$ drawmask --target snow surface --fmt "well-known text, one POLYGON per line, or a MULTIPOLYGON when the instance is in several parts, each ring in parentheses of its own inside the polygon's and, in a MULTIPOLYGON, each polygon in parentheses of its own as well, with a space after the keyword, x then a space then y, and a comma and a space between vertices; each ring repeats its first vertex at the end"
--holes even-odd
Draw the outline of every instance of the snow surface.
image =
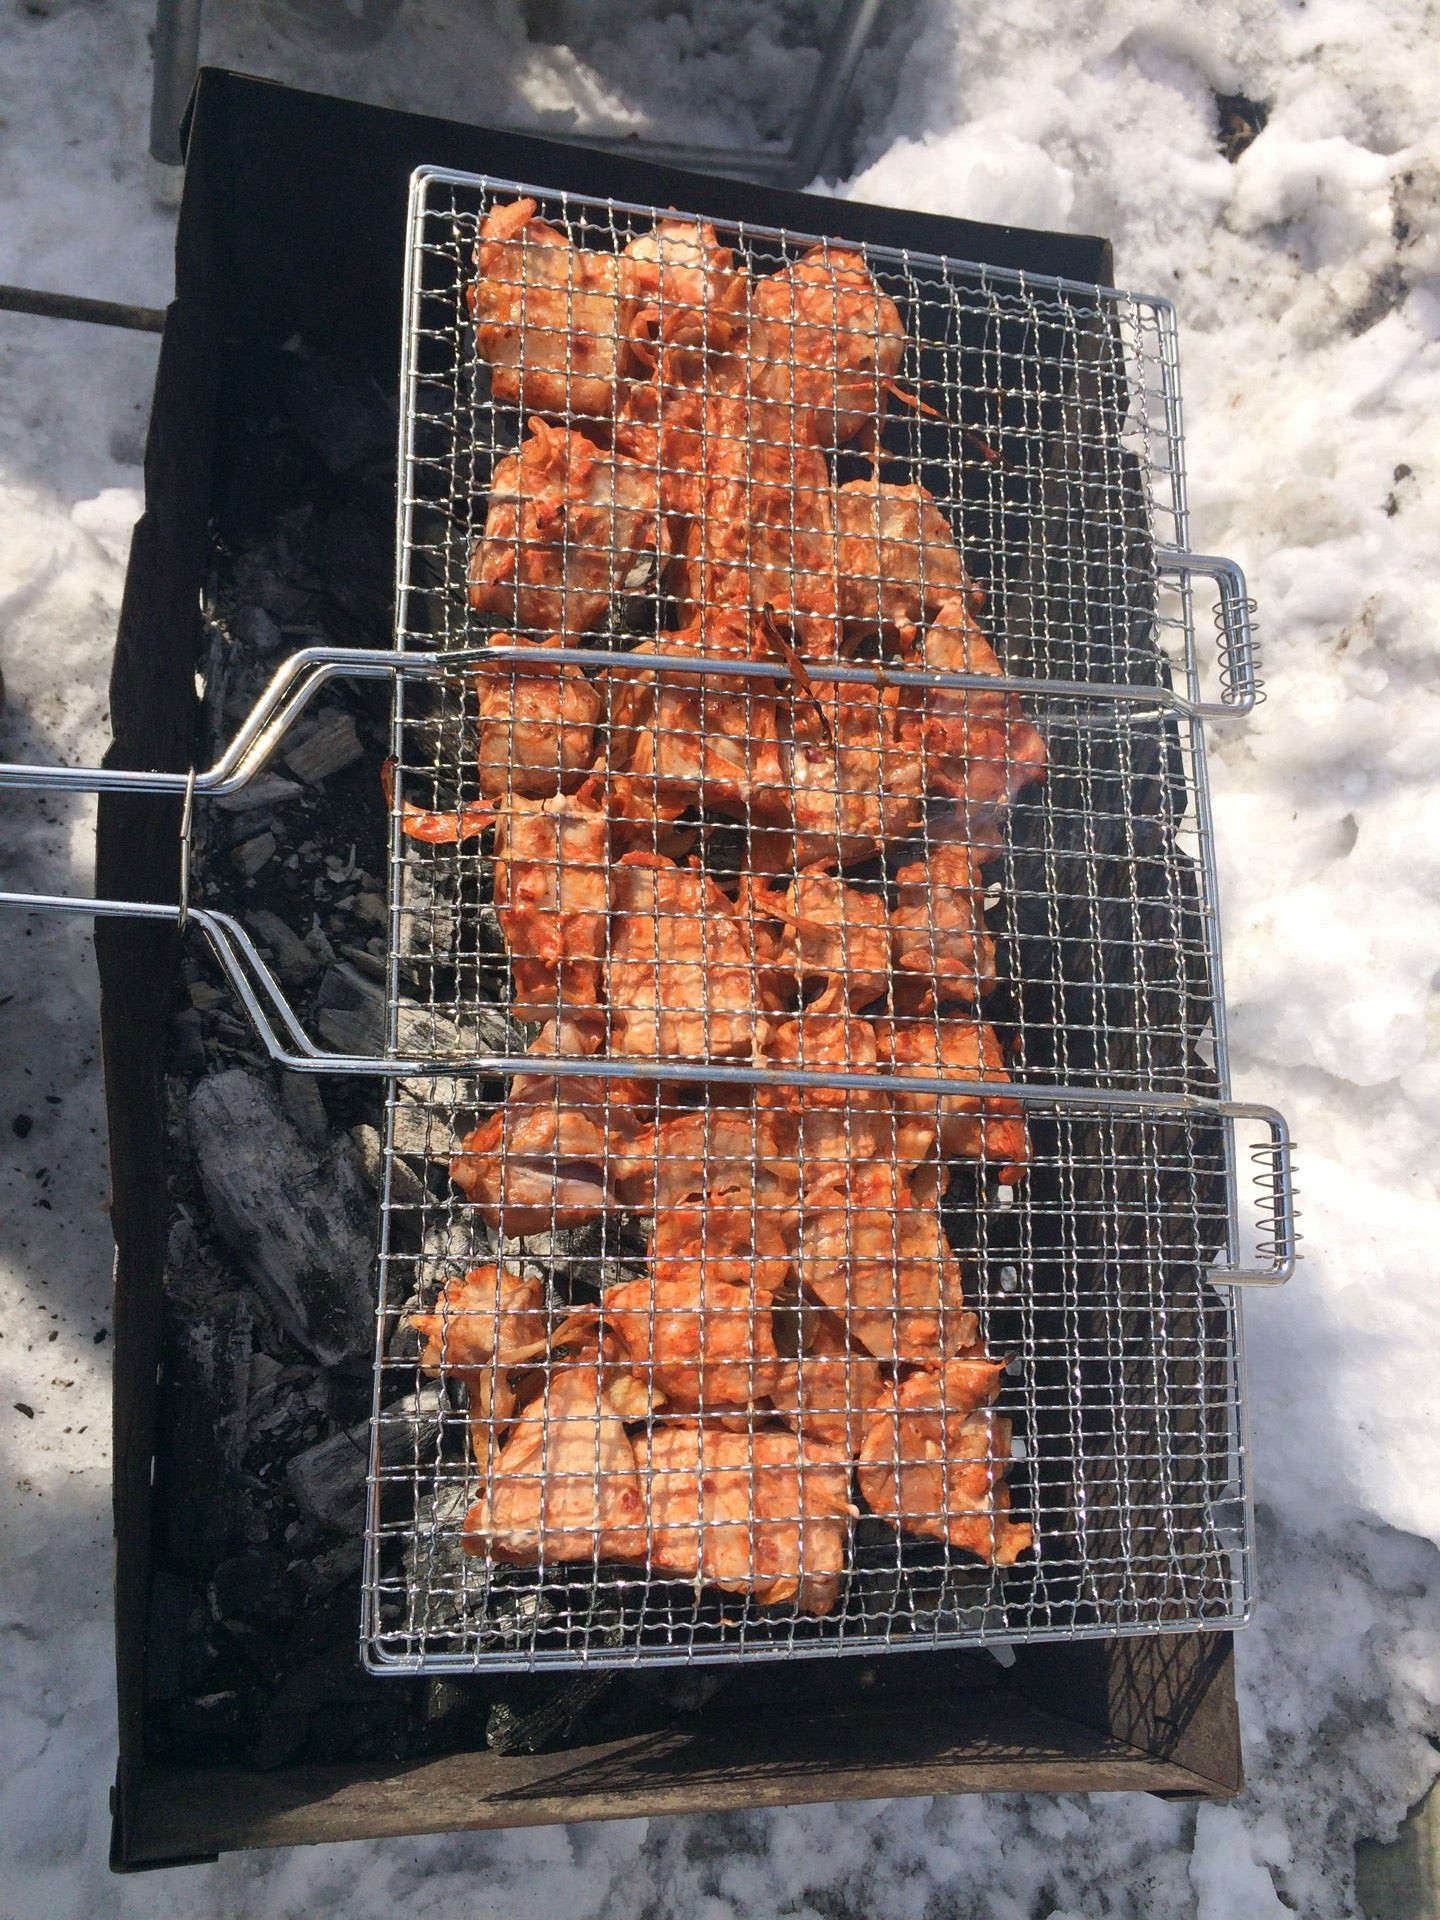
MULTIPOLYGON (((926 1800, 302 1850, 119 1881, 104 1869, 114 1737, 108 1593, 108 1241, 91 936, 84 920, 5 917, 0 1180, 0 1914, 10 1916, 411 1914, 428 1920, 962 1914, 1000 1920, 1152 1915, 1221 1920, 1352 1914, 1355 1837, 1387 1836, 1436 1771, 1440 1565, 1440 1333, 1432 1306, 1440 1209, 1440 483, 1440 82, 1434 6, 1415 0, 1145 5, 1136 0, 934 0, 916 18, 896 8, 860 76, 859 174, 839 189, 871 200, 1110 234, 1124 282, 1169 295, 1179 306, 1195 544, 1242 560, 1260 606, 1270 700, 1249 725, 1212 730, 1236 1091, 1281 1105, 1299 1138, 1306 1259, 1290 1288, 1247 1303, 1255 1481, 1261 1498, 1261 1606, 1238 1651, 1249 1786, 1233 1804, 1186 1809, 1137 1796, 926 1800), (1270 102, 1267 130, 1234 167, 1215 152, 1213 89, 1270 102)), ((531 44, 515 4, 457 0, 210 0, 206 56, 340 92, 465 116, 625 126, 705 140, 783 139, 814 66, 814 4, 732 0, 669 10, 608 0, 562 8, 569 49, 531 44)), ((150 339, 0 314, 0 661, 7 684, 3 755, 94 763, 105 742, 105 683, 156 347, 150 339)), ((144 154, 150 12, 141 0, 29 0, 0 14, 0 279, 159 304, 169 294, 171 221, 151 204, 144 154)), ((85 887, 94 813, 82 802, 6 796, 5 885, 85 887)))

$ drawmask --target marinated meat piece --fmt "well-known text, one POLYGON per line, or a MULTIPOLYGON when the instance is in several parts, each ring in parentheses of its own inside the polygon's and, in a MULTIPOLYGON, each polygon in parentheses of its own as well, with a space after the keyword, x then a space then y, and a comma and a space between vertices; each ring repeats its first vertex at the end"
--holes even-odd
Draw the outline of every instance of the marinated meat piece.
POLYGON ((837 1602, 850 1526, 857 1510, 850 1504, 848 1463, 783 1431, 730 1432, 716 1427, 665 1425, 635 1444, 647 1504, 650 1569, 655 1575, 715 1585, 732 1592, 750 1594, 760 1605, 794 1604, 801 1612, 827 1614, 837 1602))
POLYGON ((875 477, 847 482, 836 494, 835 511, 838 540, 840 608, 847 642, 852 645, 872 634, 897 638, 908 652, 920 625, 951 599, 961 599, 976 613, 981 599, 966 573, 950 525, 924 486, 885 483, 875 477))
MULTIPOLYGON (((957 802, 956 834, 972 842, 980 859, 999 844, 999 829, 1010 800, 1027 784, 1043 776, 1046 760, 1043 739, 1024 717, 1018 697, 997 689, 910 687, 900 683, 891 689, 891 753, 902 763, 922 762, 925 791, 957 802)), ((916 664, 930 671, 1000 675, 1000 663, 962 598, 947 602, 927 632, 916 664)))
POLYGON ((675 570, 675 592, 691 618, 718 608, 740 608, 757 615, 768 605, 802 657, 818 660, 837 658, 840 642, 833 492, 823 453, 799 433, 788 409, 763 403, 743 391, 720 389, 708 393, 705 412, 704 481, 700 510, 690 526, 682 560, 675 570))
MULTIPOLYGON (((897 1134, 897 1156, 905 1165, 917 1165, 938 1148, 940 1162, 956 1159, 976 1160, 995 1170, 1000 1181, 1013 1185, 1023 1174, 1029 1158, 1028 1134, 1020 1102, 999 1095, 981 1100, 965 1095, 893 1095, 897 1134)), ((1001 1048, 993 1029, 981 1022, 955 1018, 918 1017, 875 1022, 879 1056, 885 1071, 1010 1083, 1001 1048)))
POLYGON ((630 852, 613 868, 610 940, 606 976, 612 1051, 633 1056, 691 1059, 749 1059, 763 1040, 773 996, 757 962, 750 920, 733 905, 708 875, 675 865, 657 856, 630 852))
POLYGON ((1032 1528, 1008 1519, 1010 1496, 1004 1477, 1010 1454, 1010 1421, 990 1410, 1003 1364, 980 1355, 952 1360, 940 1372, 920 1373, 882 1387, 870 1416, 859 1464, 859 1487, 871 1511, 902 1530, 944 1540, 1000 1567, 1010 1565, 1033 1544, 1032 1528))
POLYGON ((492 209, 481 225, 475 255, 478 277, 466 292, 480 357, 491 367, 491 394, 498 403, 540 413, 609 417, 615 409, 622 343, 619 258, 613 253, 576 249, 562 232, 537 217, 536 201, 524 198, 492 209))
MULTIPOLYGON (((769 827, 789 820, 780 754, 778 705, 773 681, 712 672, 666 670, 638 674, 611 670, 610 786, 613 806, 626 818, 654 815, 670 819, 691 806, 769 827)), ((749 617, 742 612, 723 612, 654 643, 647 651, 680 657, 702 652, 718 658, 749 658, 749 617)))
POLYGON ((604 1320, 618 1335, 641 1380, 669 1411, 710 1414, 743 1411, 773 1392, 779 1378, 779 1358, 774 1344, 768 1291, 708 1277, 696 1261, 687 1270, 675 1265, 668 1276, 628 1281, 604 1290, 604 1320))
MULTIPOLYGON (((542 1073, 515 1075, 505 1103, 463 1139, 449 1166, 450 1177, 495 1231, 512 1237, 589 1224, 611 1205, 609 1163, 613 1125, 619 1130, 616 1151, 628 1143, 625 1108, 607 1094, 607 1082, 599 1077, 542 1073)), ((562 1053, 587 1056, 598 1050, 596 1034, 578 1022, 566 1020, 547 1026, 528 1052, 537 1059, 562 1053)))
MULTIPOLYGON (((832 1088, 784 1082, 764 1089, 756 1099, 787 1125, 795 1141, 798 1189, 805 1207, 826 1204, 825 1197, 852 1167, 870 1166, 890 1159, 890 1111, 887 1095, 867 1088, 832 1088)), ((878 1061, 874 1028, 864 1019, 807 1012, 794 1019, 774 1023, 766 1051, 767 1064, 808 1073, 861 1074, 874 1071, 878 1061)))
POLYGON ((783 1362, 771 1401, 777 1412, 800 1436, 852 1461, 859 1456, 873 1399, 880 1390, 880 1366, 868 1353, 852 1351, 841 1324, 832 1314, 807 1308, 801 1310, 802 1350, 795 1360, 783 1362))
POLYGON ((921 988, 918 1012, 944 1003, 971 1003, 990 989, 995 979, 994 943, 983 921, 983 885, 967 844, 949 843, 934 847, 928 859, 899 868, 896 877, 897 906, 890 915, 895 972, 914 980, 921 988))
POLYGON ((492 478, 484 534, 471 553, 468 577, 470 607, 512 626, 549 634, 579 635, 604 619, 612 602, 644 568, 658 541, 658 499, 655 472, 617 452, 606 451, 582 434, 531 417, 528 436, 517 452, 497 461, 492 478))
POLYGON ((976 1316, 964 1309, 960 1269, 934 1208, 919 1205, 908 1179, 891 1164, 870 1161, 842 1170, 827 1189, 812 1195, 807 1184, 806 1211, 802 1221, 798 1273, 802 1288, 838 1316, 848 1335, 880 1361, 928 1364, 975 1342, 976 1316))
MULTIPOLYGON (((487 799, 542 798, 577 787, 595 762, 596 729, 603 712, 603 700, 578 667, 500 661, 480 666, 475 675, 478 706, 477 751, 480 790, 487 799)), ((509 634, 496 634, 490 644, 534 645, 509 634)), ((540 643, 557 649, 563 642, 557 634, 540 643)))
POLYGON ((865 892, 830 874, 801 874, 792 882, 782 900, 771 894, 760 895, 762 907, 783 922, 778 964, 795 975, 804 997, 818 982, 821 992, 804 1000, 811 1016, 842 1014, 865 1006, 886 993, 890 969, 890 929, 886 902, 881 895, 865 892))
POLYGON ((653 370, 662 344, 678 343, 692 347, 710 342, 718 326, 727 340, 742 326, 747 286, 745 274, 735 269, 732 250, 720 244, 713 225, 688 218, 662 219, 652 231, 629 242, 619 257, 619 280, 625 304, 623 325, 631 356, 653 370))
POLYGON ((813 701, 790 700, 781 712, 790 716, 789 735, 782 740, 782 758, 790 797, 793 827, 777 864, 798 868, 851 864, 870 859, 888 844, 911 837, 921 824, 924 799, 918 765, 910 776, 893 745, 889 712, 882 692, 870 682, 826 683, 813 701))
POLYGON ((888 386, 900 367, 906 336, 898 309, 876 282, 859 252, 820 244, 784 269, 757 281, 751 293, 748 344, 753 392, 792 414, 797 437, 806 430, 805 415, 817 445, 831 448, 851 439, 882 416, 888 386))
POLYGON ((409 1322, 424 1342, 418 1363, 428 1373, 459 1381, 467 1388, 472 1422, 483 1417, 500 1424, 509 1419, 515 1400, 506 1376, 510 1368, 543 1353, 548 1339, 543 1285, 533 1277, 514 1273, 497 1262, 474 1268, 445 1282, 430 1312, 410 1314, 409 1322))
POLYGON ((511 1011, 520 1019, 547 1021, 570 1009, 591 1009, 598 1003, 608 907, 608 826, 600 781, 592 780, 572 795, 559 794, 539 804, 517 796, 497 814, 493 892, 497 918, 508 947, 512 979, 511 1011))
POLYGON ((525 1407, 491 1465, 483 1494, 466 1515, 460 1543, 466 1552, 525 1565, 609 1559, 643 1564, 646 1551, 644 1508, 634 1449, 607 1391, 607 1371, 598 1354, 574 1361, 552 1363, 541 1395, 525 1407))

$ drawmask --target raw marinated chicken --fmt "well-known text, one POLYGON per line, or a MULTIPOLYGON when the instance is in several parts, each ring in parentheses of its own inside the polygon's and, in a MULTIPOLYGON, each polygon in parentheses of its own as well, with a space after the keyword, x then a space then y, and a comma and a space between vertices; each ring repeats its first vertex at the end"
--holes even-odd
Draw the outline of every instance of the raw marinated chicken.
POLYGON ((623 328, 631 357, 653 371, 662 345, 675 344, 693 348, 711 343, 718 328, 727 342, 742 328, 747 287, 746 275, 735 269, 732 250, 720 244, 713 225, 688 218, 662 219, 652 231, 629 242, 619 257, 619 281, 624 301, 623 328))
POLYGON ((778 963, 797 979, 808 1014, 824 1016, 858 1010, 885 994, 889 983, 891 936, 886 902, 881 895, 865 892, 830 874, 801 874, 792 882, 782 900, 771 894, 760 895, 761 908, 783 921, 778 963), (809 990, 818 984, 820 992, 811 996, 809 990))
POLYGON ((793 434, 803 433, 807 415, 817 445, 836 447, 880 420, 888 388, 900 366, 906 335, 896 304, 881 290, 860 253, 818 245, 785 269, 758 280, 751 293, 748 344, 753 392, 794 416, 793 434))
POLYGON ((794 824, 789 834, 776 836, 778 863, 799 868, 850 864, 870 859, 886 845, 911 837, 920 827, 925 802, 918 757, 912 757, 910 770, 895 751, 886 697, 871 681, 827 683, 814 702, 789 701, 791 725, 781 747, 794 824))
MULTIPOLYGON (((499 661, 481 666, 475 673, 477 700, 477 752, 480 792, 495 802, 513 797, 542 798, 577 787, 593 765, 596 749, 596 727, 603 713, 603 700, 578 667, 499 661)), ((534 645, 509 634, 496 634, 491 645, 534 645)), ((556 634, 540 644, 559 648, 562 639, 556 634)))
POLYGON ((491 368, 491 392, 497 403, 540 413, 608 418, 614 411, 622 368, 621 273, 616 254, 576 249, 563 233, 539 218, 534 200, 522 199, 493 208, 481 225, 475 255, 478 276, 467 292, 479 355, 491 368))
MULTIPOLYGON (((780 754, 778 701, 773 680, 710 672, 666 670, 642 674, 610 671, 610 756, 612 809, 624 818, 675 817, 690 806, 767 827, 784 824, 790 815, 780 754)), ((647 650, 677 658, 697 653, 740 660, 750 658, 750 619, 744 612, 723 611, 674 635, 665 635, 647 650)))
POLYGON ((806 1213, 802 1222, 798 1271, 801 1288, 835 1314, 850 1336, 878 1360, 922 1365, 975 1343, 977 1326, 974 1314, 964 1310, 960 1269, 934 1206, 920 1205, 905 1175, 891 1164, 871 1161, 842 1170, 827 1189, 812 1195, 807 1181, 806 1213))
POLYGON ((611 1369, 597 1353, 572 1360, 551 1360, 542 1393, 524 1408, 489 1467, 484 1493, 466 1515, 460 1543, 466 1552, 521 1564, 606 1560, 643 1563, 646 1552, 645 1512, 634 1448, 608 1390, 611 1369))
POLYGON ((880 1390, 880 1365, 867 1352, 852 1350, 842 1325, 832 1314, 807 1307, 800 1312, 802 1347, 796 1359, 781 1363, 779 1380, 770 1397, 775 1410, 800 1436, 850 1460, 859 1457, 873 1400, 880 1390))
POLYGON ((613 599, 647 574, 659 538, 657 481, 653 470, 537 416, 529 419, 529 435, 517 451, 495 463, 484 533, 469 557, 468 594, 471 609, 517 627, 546 634, 580 635, 604 619, 613 599))
POLYGON ((511 1010, 518 1019, 548 1021, 569 1010, 597 1006, 604 953, 609 889, 609 840, 602 785, 595 779, 572 794, 559 794, 539 803, 516 797, 497 813, 494 876, 495 912, 509 951, 512 980, 511 1010))
POLYGON ((818 661, 838 657, 840 637, 833 492, 828 467, 819 448, 797 433, 792 413, 743 392, 720 389, 707 395, 704 434, 704 482, 699 510, 691 523, 682 559, 674 570, 676 594, 690 619, 716 608, 741 608, 757 615, 769 604, 801 656, 818 661))
POLYGON ((924 486, 885 483, 874 477, 851 481, 838 490, 835 500, 841 611, 847 644, 852 645, 873 634, 896 639, 909 652, 921 624, 952 599, 961 599, 976 613, 982 600, 966 573, 950 525, 924 486))
MULTIPOLYGON (((607 1083, 602 1078, 540 1072, 515 1076, 504 1104, 464 1138, 449 1167, 450 1177, 495 1231, 508 1236, 523 1236, 587 1224, 601 1216, 611 1204, 609 1158, 613 1120, 623 1130, 626 1109, 607 1094, 607 1083)), ((528 1052, 538 1059, 595 1054, 599 1039, 589 1027, 571 1019, 548 1025, 528 1052)))
MULTIPOLYGON (((920 759, 926 791, 957 802, 955 832, 972 842, 981 860, 999 845, 999 828, 1009 802, 1025 785, 1043 776, 1046 760, 1044 741, 1023 715, 1018 699, 1012 694, 984 689, 911 687, 892 682, 891 702, 893 753, 907 762, 920 759)), ((927 631, 914 663, 930 671, 1000 675, 1000 663, 962 598, 947 602, 927 631)))
POLYGON ((606 980, 612 1052, 633 1056, 691 1059, 750 1059, 763 1041, 773 997, 756 959, 751 924, 707 875, 651 855, 630 853, 615 865, 612 877, 612 910, 606 980))
POLYGON ((896 977, 914 981, 920 989, 918 1012, 943 1003, 971 1003, 991 988, 995 978, 994 943, 983 922, 983 886, 969 848, 960 842, 934 846, 928 860, 904 866, 896 874, 897 905, 890 917, 896 977))
MULTIPOLYGON (((892 1095, 897 1131, 896 1153, 902 1165, 917 1166, 937 1150, 941 1163, 959 1158, 978 1161, 993 1169, 1002 1183, 1013 1184, 1022 1176, 1029 1158, 1028 1135, 1020 1102, 997 1095, 980 1100, 965 1095, 892 1095)), ((879 1057, 885 1071, 1009 1083, 1002 1050, 993 1029, 977 1020, 923 1017, 875 1021, 879 1057)))
POLYGON ((944 1540, 994 1564, 1007 1567, 1032 1545, 1032 1529, 1008 1518, 1010 1498, 1004 1476, 1010 1457, 1010 1421, 990 1410, 1003 1364, 987 1357, 952 1359, 940 1372, 921 1372, 882 1387, 870 1415, 859 1463, 859 1487, 872 1512, 904 1531, 944 1540))
POLYGON ((659 1425, 635 1445, 647 1503, 650 1569, 655 1575, 714 1585, 752 1597, 762 1605, 794 1604, 800 1611, 819 1615, 831 1611, 838 1597, 848 1535, 856 1512, 849 1499, 849 1471, 847 1462, 782 1430, 734 1432, 713 1426, 659 1425))
MULTIPOLYGON (((806 1208, 819 1203, 852 1168, 888 1161, 890 1120, 888 1096, 863 1088, 838 1088, 798 1084, 786 1079, 763 1089, 756 1099, 775 1115, 777 1130, 786 1125, 793 1134, 798 1171, 795 1185, 806 1208)), ((876 1071, 878 1059, 874 1027, 863 1018, 808 1013, 773 1023, 765 1056, 768 1065, 807 1073, 862 1074, 876 1071)))
POLYGON ((606 1289, 602 1299, 605 1324, 617 1334, 640 1379, 668 1412, 717 1414, 744 1411, 775 1390, 781 1371, 773 1336, 768 1291, 708 1277, 697 1260, 687 1270, 673 1265, 668 1277, 633 1280, 606 1289))
MULTIPOLYGON (((418 1361, 425 1372, 461 1382, 467 1389, 473 1437, 480 1441, 479 1423, 503 1426, 514 1410, 514 1393, 507 1376, 510 1369, 543 1353, 548 1339, 543 1286, 538 1279, 513 1272, 496 1262, 450 1279, 439 1292, 431 1312, 410 1314, 409 1321, 424 1342, 418 1361)), ((484 1449, 477 1445, 477 1457, 484 1461, 484 1449)))

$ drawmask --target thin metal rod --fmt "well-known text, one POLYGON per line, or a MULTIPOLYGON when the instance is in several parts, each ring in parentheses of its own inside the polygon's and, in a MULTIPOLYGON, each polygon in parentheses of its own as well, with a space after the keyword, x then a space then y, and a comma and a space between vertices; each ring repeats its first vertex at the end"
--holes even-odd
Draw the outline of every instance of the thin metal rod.
POLYGON ((164 331, 166 310, 4 284, 0 284, 0 310, 137 331, 158 333, 164 331))
POLYGON ((852 87, 863 50, 872 32, 880 10, 881 0, 846 0, 824 51, 821 64, 801 115, 800 126, 792 148, 790 185, 799 188, 810 184, 820 172, 830 152, 840 116, 852 87))

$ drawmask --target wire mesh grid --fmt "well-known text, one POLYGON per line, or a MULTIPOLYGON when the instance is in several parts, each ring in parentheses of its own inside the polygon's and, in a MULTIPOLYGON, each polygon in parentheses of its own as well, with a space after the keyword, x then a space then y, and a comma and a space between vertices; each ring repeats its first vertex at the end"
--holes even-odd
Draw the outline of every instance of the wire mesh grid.
POLYGON ((558 199, 497 222, 472 312, 480 222, 535 190, 429 172, 413 188, 399 567, 399 644, 459 654, 453 678, 396 687, 391 1046, 447 1057, 533 1054, 534 1073, 401 1081, 391 1095, 364 1643, 378 1670, 612 1664, 1046 1638, 1235 1622, 1249 1606, 1238 1308, 1205 1277, 1234 1239, 1234 1140, 1223 1118, 1116 1104, 1116 1096, 1227 1094, 1201 734, 1165 691, 1201 685, 1187 591, 1164 589, 1155 554, 1186 534, 1173 331, 1162 303, 865 248, 873 293, 837 310, 833 290, 855 250, 791 234, 705 227, 651 210, 558 199), (824 324, 795 292, 818 259, 824 324), (1095 1088, 1094 1110, 1030 1092, 1095 1088))

